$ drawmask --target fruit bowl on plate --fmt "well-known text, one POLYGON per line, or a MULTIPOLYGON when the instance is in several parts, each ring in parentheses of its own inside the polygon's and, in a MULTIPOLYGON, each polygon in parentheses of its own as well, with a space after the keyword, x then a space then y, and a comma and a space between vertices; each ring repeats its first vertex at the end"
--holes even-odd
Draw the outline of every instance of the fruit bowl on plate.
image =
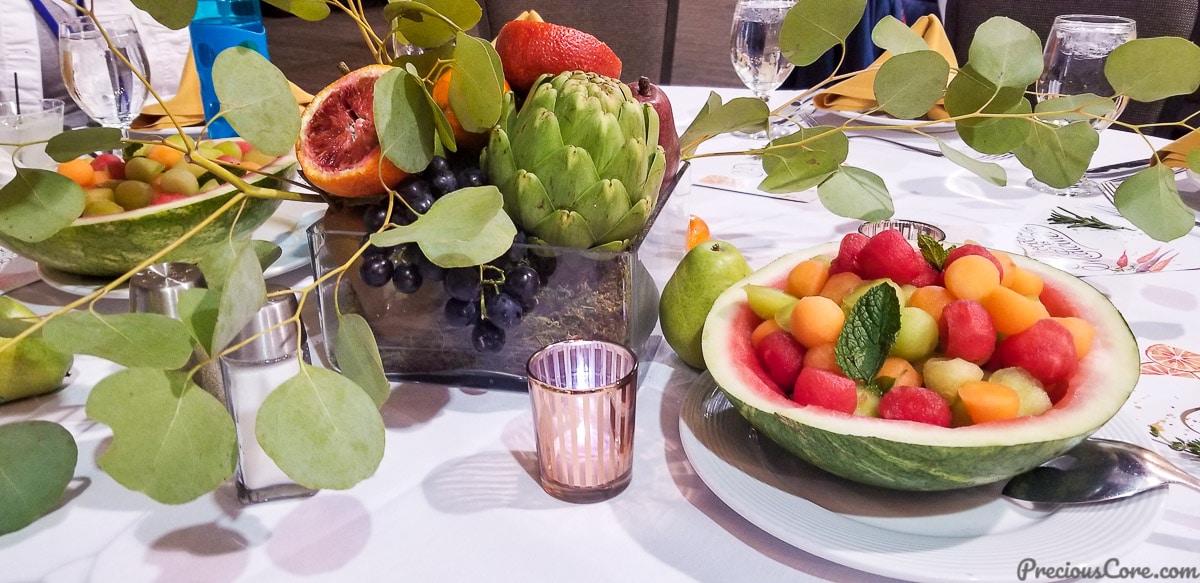
POLYGON ((1034 260, 989 251, 986 260, 961 259, 979 252, 957 254, 968 270, 950 265, 929 280, 921 254, 909 247, 920 263, 906 273, 893 249, 877 254, 858 241, 829 244, 785 255, 731 287, 717 299, 705 323, 702 348, 711 375, 735 407, 758 430, 795 455, 831 473, 857 482, 901 490, 930 491, 960 488, 1002 481, 1062 454, 1107 422, 1124 404, 1138 380, 1140 367, 1137 343, 1120 313, 1104 296, 1082 280, 1034 260), (864 285, 841 291, 846 323, 872 311, 854 306, 854 297, 879 288, 872 301, 890 297, 892 305, 900 304, 897 342, 882 350, 898 367, 889 365, 873 381, 889 388, 872 398, 863 381, 850 381, 841 366, 857 367, 862 361, 839 334, 835 349, 813 348, 812 331, 822 312, 809 306, 837 296, 827 286, 808 286, 823 293, 800 309, 786 308, 789 317, 763 318, 762 297, 785 297, 800 272, 813 271, 814 259, 834 273, 866 274, 864 285), (975 389, 995 389, 998 384, 1005 405, 995 406, 975 389), (851 392, 846 407, 828 395, 844 389, 851 392), (789 337, 808 341, 788 358, 789 337), (1003 272, 1039 285, 1024 290, 1003 272), (912 309, 927 313, 932 308, 939 316, 907 317, 912 309), (941 402, 933 406, 911 397, 917 393, 941 402), (875 277, 887 277, 904 285, 881 286, 875 277), (790 377, 785 372, 789 358, 797 362, 790 377), (931 302, 926 289, 945 299, 931 302), (975 274, 988 271, 983 285, 975 274), (882 268, 870 265, 887 256, 882 268))
MULTIPOLYGON (((237 192, 233 185, 219 181, 198 166, 181 161, 182 152, 160 144, 130 152, 126 158, 110 154, 81 159, 59 166, 61 171, 85 186, 86 207, 82 216, 48 238, 32 242, 0 233, 0 243, 44 267, 70 274, 104 277, 120 276, 195 227, 225 203, 237 192), (172 185, 173 191, 163 190, 163 184, 172 185)), ((277 199, 248 198, 243 208, 227 211, 162 260, 195 262, 212 246, 233 237, 247 237, 269 219, 281 202, 277 199)), ((201 143, 210 157, 256 169, 242 176, 249 184, 269 188, 282 188, 284 179, 296 169, 295 155, 266 156, 235 138, 201 143)))

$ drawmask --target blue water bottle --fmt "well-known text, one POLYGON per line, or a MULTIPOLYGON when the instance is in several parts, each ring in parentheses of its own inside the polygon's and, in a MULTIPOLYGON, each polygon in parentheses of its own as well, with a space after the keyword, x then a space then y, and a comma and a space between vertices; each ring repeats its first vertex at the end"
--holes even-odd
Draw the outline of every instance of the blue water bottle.
MULTIPOLYGON (((200 81, 202 99, 206 120, 211 120, 221 108, 213 86, 212 77, 212 67, 217 56, 221 51, 234 46, 241 46, 252 49, 269 59, 265 28, 261 17, 260 0, 198 0, 196 13, 190 26, 193 54, 200 81)), ((225 119, 219 119, 209 127, 209 136, 215 138, 231 137, 237 135, 225 119)))

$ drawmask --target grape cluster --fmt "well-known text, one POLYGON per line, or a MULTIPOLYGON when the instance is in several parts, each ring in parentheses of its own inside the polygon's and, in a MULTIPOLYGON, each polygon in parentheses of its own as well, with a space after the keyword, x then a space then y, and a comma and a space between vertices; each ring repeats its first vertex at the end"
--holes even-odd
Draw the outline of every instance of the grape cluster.
MULTIPOLYGON (((470 327, 473 347, 480 352, 498 352, 505 345, 505 330, 514 326, 537 305, 537 295, 555 266, 555 259, 527 251, 525 235, 519 231, 507 253, 484 265, 445 269, 428 260, 414 242, 386 248, 367 244, 360 270, 360 278, 368 286, 381 287, 391 284, 399 293, 412 294, 421 289, 425 282, 441 282, 447 299, 443 311, 444 320, 452 328, 470 327)), ((368 232, 375 232, 387 224, 408 225, 418 217, 412 212, 426 213, 437 198, 460 188, 485 184, 485 175, 476 167, 468 167, 455 172, 444 158, 435 157, 426 171, 406 178, 396 189, 403 202, 396 200, 389 219, 387 202, 373 204, 364 211, 363 222, 368 232)))

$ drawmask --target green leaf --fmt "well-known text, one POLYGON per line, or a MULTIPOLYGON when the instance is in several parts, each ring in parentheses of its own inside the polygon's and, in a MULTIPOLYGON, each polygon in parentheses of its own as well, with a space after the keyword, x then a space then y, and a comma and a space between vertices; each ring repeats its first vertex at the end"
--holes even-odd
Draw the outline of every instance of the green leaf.
POLYGON ((798 192, 816 186, 838 168, 848 155, 848 141, 845 134, 830 126, 818 126, 811 128, 801 128, 795 133, 773 140, 761 156, 763 167, 768 176, 757 186, 761 190, 775 193, 798 192))
POLYGON ((923 50, 894 56, 882 64, 877 73, 874 83, 874 91, 881 109, 895 117, 903 119, 914 119, 924 115, 942 98, 948 82, 950 69, 944 57, 933 50, 923 50))
POLYGON ((1065 188, 1072 185, 1082 177, 1099 143, 1098 132, 1087 122, 1074 122, 1067 125, 1054 127, 1039 123, 1030 123, 1030 133, 1022 144, 1013 150, 1019 161, 1033 172, 1035 178, 1044 183, 1056 188, 1065 188))
POLYGON ((330 13, 330 9, 326 0, 263 0, 269 4, 308 21, 319 21, 325 19, 330 13))
POLYGON ((482 10, 478 4, 471 0, 401 0, 388 3, 384 10, 385 21, 394 22, 395 29, 409 43, 424 48, 432 48, 449 42, 457 33, 474 27, 482 15, 482 10), (439 15, 453 22, 453 26, 442 19, 439 15))
POLYGON ((997 16, 985 21, 976 31, 968 51, 968 64, 984 78, 999 87, 1025 88, 1037 80, 1043 69, 1042 43, 1035 32, 1016 21, 1005 17, 997 16))
POLYGON ((181 372, 133 368, 120 371, 102 380, 92 389, 86 404, 87 417, 109 426, 113 432, 112 445, 98 458, 98 465, 118 482, 132 490, 143 492, 156 501, 169 504, 185 503, 211 491, 231 477, 235 468, 237 453, 236 431, 230 415, 217 399, 192 382, 181 372))
POLYGON ((876 23, 871 34, 871 39, 874 44, 895 55, 930 49, 930 47, 922 37, 914 32, 909 26, 891 15, 887 15, 876 23))
POLYGON ((0 500, 4 501, 0 506, 0 535, 20 530, 52 510, 61 503, 64 492, 74 476, 78 455, 77 446, 71 434, 60 425, 48 421, 35 420, 11 422, 0 426, 0 500))
POLYGON ((1088 93, 1050 98, 1040 102, 1033 108, 1039 120, 1060 120, 1075 121, 1082 120, 1089 121, 1094 117, 1102 117, 1115 110, 1115 102, 1111 99, 1088 93))
POLYGON ((268 396, 259 411, 256 426, 257 439, 267 453, 285 473, 299 484, 316 489, 348 489, 374 473, 382 459, 385 438, 383 421, 374 402, 358 385, 333 371, 301 363, 301 373, 283 383, 268 396))
POLYGON ((223 350, 254 318, 266 301, 266 286, 258 259, 250 245, 244 244, 236 255, 226 281, 218 291, 220 295, 218 315, 213 331, 212 354, 216 354, 223 350))
POLYGON ((449 95, 450 105, 464 130, 475 133, 483 132, 495 125, 499 119, 503 100, 504 73, 499 57, 490 42, 459 32, 456 39, 452 69, 454 73, 450 80, 449 95))
POLYGON ((1117 94, 1124 94, 1137 101, 1150 102, 1173 96, 1190 94, 1200 88, 1200 47, 1184 38, 1170 37, 1160 37, 1130 40, 1112 51, 1106 61, 1104 70, 1107 78, 1117 94))
POLYGON ((699 145, 710 138, 723 133, 760 129, 766 126, 770 111, 766 103, 756 98, 748 97, 734 98, 724 105, 717 92, 710 92, 708 100, 689 126, 680 137, 681 152, 685 159, 693 154, 699 145))
POLYGON ((239 135, 264 153, 275 157, 291 151, 299 136, 301 115, 289 83, 283 73, 258 52, 241 46, 235 46, 220 52, 213 64, 213 86, 221 105, 222 114, 239 135))
POLYGON ((280 246, 271 241, 259 240, 252 240, 251 243, 253 252, 257 258, 261 269, 265 270, 269 267, 282 256, 282 250, 280 246))
POLYGON ((120 130, 115 128, 89 127, 68 130, 56 135, 48 140, 46 147, 46 153, 57 162, 66 162, 99 151, 111 151, 121 148, 123 144, 120 130))
POLYGON ((182 322, 164 315, 151 313, 123 313, 104 315, 89 311, 72 311, 48 320, 43 330, 43 337, 50 345, 61 352, 97 356, 127 367, 142 367, 176 369, 185 365, 194 351, 190 334, 182 322))
POLYGON ((45 240, 73 222, 79 217, 85 206, 84 191, 76 182, 56 172, 37 169, 17 168, 15 177, 0 189, 0 232, 17 239, 29 242, 36 242, 45 240))
POLYGON ((845 40, 864 16, 867 0, 800 0, 788 12, 783 22, 779 35, 779 46, 785 58, 796 66, 805 66, 813 63, 833 47, 844 44, 845 40))
POLYGON ((411 173, 419 172, 427 166, 434 156, 434 137, 436 130, 431 109, 437 109, 423 83, 403 69, 392 69, 375 81, 374 113, 376 126, 384 155, 399 168, 411 173))
MULTIPOLYGON (((985 79, 977 72, 968 66, 960 69, 947 88, 944 101, 947 112, 954 117, 963 116, 978 112, 989 114, 1029 114, 1032 109, 1021 88, 1000 88, 985 79)), ((1028 135, 1030 122, 1024 118, 986 117, 958 119, 956 129, 967 144, 978 151, 989 154, 1007 153, 1021 144, 1028 135)))
POLYGON ((818 186, 818 196, 824 206, 831 212, 839 216, 867 221, 876 221, 890 218, 894 213, 894 208, 889 194, 881 178, 871 172, 855 167, 842 166, 818 186))
POLYGON ((495 186, 464 188, 448 194, 437 200, 427 213, 408 225, 395 227, 371 236, 371 243, 380 247, 388 247, 416 241, 429 260, 443 267, 465 267, 485 263, 500 256, 509 248, 517 229, 503 209, 503 197, 495 186))
POLYGON ((219 289, 193 288, 182 292, 179 297, 178 310, 180 318, 192 336, 209 357, 215 353, 213 346, 213 338, 220 307, 221 295, 219 289))
POLYGON ((334 341, 334 353, 338 367, 342 373, 365 391, 375 403, 377 407, 381 407, 390 395, 390 384, 386 378, 378 346, 374 334, 365 319, 357 314, 344 314, 339 317, 338 329, 334 341))
POLYGON ((941 140, 937 140, 940 150, 947 159, 992 183, 998 186, 1007 186, 1007 176, 1003 167, 995 163, 982 161, 961 152, 951 147, 941 140))
POLYGON ((1189 169, 1193 172, 1200 172, 1200 148, 1194 148, 1187 152, 1187 162, 1189 169))
POLYGON ((835 361, 849 378, 869 384, 881 369, 897 337, 900 327, 900 304, 895 289, 887 283, 880 283, 868 289, 850 309, 835 345, 835 361))
POLYGON ((1191 209, 1182 202, 1176 186, 1174 173, 1171 168, 1158 164, 1140 171, 1122 182, 1114 194, 1114 203, 1120 214, 1157 241, 1170 241, 1188 234, 1194 226, 1195 216, 1191 209))
POLYGON ((197 8, 197 0, 132 0, 133 5, 146 12, 158 22, 168 28, 174 30, 180 30, 188 26, 192 20, 197 8))
POLYGON ((941 271, 950 252, 956 246, 944 247, 941 242, 926 234, 918 234, 918 246, 924 259, 936 270, 941 271))

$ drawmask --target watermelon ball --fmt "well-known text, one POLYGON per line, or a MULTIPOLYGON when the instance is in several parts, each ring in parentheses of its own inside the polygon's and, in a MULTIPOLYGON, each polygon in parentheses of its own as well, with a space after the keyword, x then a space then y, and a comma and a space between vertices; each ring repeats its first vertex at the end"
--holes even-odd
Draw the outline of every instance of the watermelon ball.
POLYGON ((881 418, 893 420, 905 420, 945 427, 949 427, 951 422, 951 411, 947 402, 941 395, 934 391, 923 387, 909 386, 897 386, 886 392, 880 400, 878 409, 881 418))
POLYGON ((944 357, 952 359, 959 358, 980 365, 984 364, 991 358, 996 345, 996 331, 988 313, 981 303, 971 300, 956 300, 944 306, 939 324, 939 335, 943 348, 944 357))
POLYGON ((857 255, 858 274, 866 279, 888 278, 901 285, 912 284, 919 279, 928 285, 931 268, 922 256, 898 230, 886 230, 872 237, 857 255))
POLYGON ((830 274, 834 274, 844 272, 856 272, 858 268, 857 261, 858 255, 871 239, 866 236, 856 232, 845 234, 840 243, 838 253, 834 260, 830 263, 830 274))
POLYGON ((770 379, 774 382, 780 394, 787 394, 787 390, 793 386, 803 366, 805 351, 804 347, 787 332, 780 331, 770 334, 761 340, 755 350, 759 361, 770 379))
POLYGON ((812 367, 805 367, 800 372, 793 387, 792 400, 805 407, 811 405, 847 414, 853 414, 858 404, 858 394, 855 382, 846 377, 833 372, 812 367))
POLYGON ((1046 318, 1038 321, 1023 332, 1007 337, 1000 342, 995 351, 995 368, 1021 367, 1042 383, 1052 402, 1056 402, 1064 396, 1066 388, 1065 384, 1078 369, 1078 358, 1073 337, 1068 329, 1060 322, 1046 318))

